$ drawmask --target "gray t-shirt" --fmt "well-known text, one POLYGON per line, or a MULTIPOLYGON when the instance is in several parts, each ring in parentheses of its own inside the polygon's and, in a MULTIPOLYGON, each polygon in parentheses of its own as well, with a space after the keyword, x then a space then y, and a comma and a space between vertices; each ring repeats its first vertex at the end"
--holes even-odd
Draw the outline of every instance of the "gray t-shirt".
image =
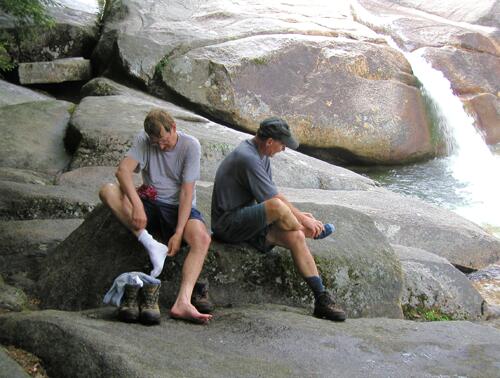
POLYGON ((266 201, 279 193, 272 179, 270 160, 268 156, 260 156, 256 146, 252 140, 245 140, 223 160, 217 170, 212 197, 212 209, 211 216, 213 229, 217 230, 217 224, 224 214, 229 213, 237 209, 266 201))
MULTIPOLYGON (((182 183, 190 183, 199 179, 200 175, 200 163, 201 149, 199 141, 196 138, 178 131, 178 140, 176 145, 172 151, 163 151, 156 145, 152 145, 146 132, 142 131, 135 138, 132 146, 126 155, 139 162, 138 169, 141 171, 144 184, 153 186, 157 189, 158 195, 157 199, 162 202, 175 205, 179 205, 179 196, 182 183)), ((194 190, 192 205, 195 206, 196 202, 196 193, 194 190)))

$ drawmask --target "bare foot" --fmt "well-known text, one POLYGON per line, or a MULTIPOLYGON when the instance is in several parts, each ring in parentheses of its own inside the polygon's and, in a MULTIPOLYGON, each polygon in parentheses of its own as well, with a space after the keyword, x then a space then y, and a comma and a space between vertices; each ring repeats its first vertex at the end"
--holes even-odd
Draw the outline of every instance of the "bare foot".
POLYGON ((183 304, 179 304, 175 303, 173 307, 172 307, 170 311, 170 315, 172 318, 184 320, 199 324, 206 324, 212 319, 212 315, 208 314, 203 314, 197 311, 195 307, 191 303, 183 304))

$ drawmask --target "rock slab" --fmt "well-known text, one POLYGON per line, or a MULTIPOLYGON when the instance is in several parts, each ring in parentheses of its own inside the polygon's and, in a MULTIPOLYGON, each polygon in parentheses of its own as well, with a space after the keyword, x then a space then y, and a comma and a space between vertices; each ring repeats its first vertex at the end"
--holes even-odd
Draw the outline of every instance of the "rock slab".
POLYGON ((46 62, 19 63, 19 79, 21 84, 54 83, 60 83, 70 81, 85 81, 90 79, 92 74, 90 60, 81 58, 67 58, 46 62))
POLYGON ((498 353, 500 346, 500 329, 463 321, 422 323, 390 319, 349 319, 344 323, 333 323, 311 317, 296 309, 273 305, 261 305, 218 310, 209 326, 199 326, 173 320, 163 315, 161 325, 153 327, 121 323, 115 320, 113 310, 109 308, 81 313, 49 311, 0 316, 0 341, 16 344, 42 358, 50 376, 80 377, 99 376, 128 377, 222 377, 227 376, 250 377, 262 376, 269 377, 339 376, 360 377, 424 377, 445 376, 496 377, 500 368, 498 353))

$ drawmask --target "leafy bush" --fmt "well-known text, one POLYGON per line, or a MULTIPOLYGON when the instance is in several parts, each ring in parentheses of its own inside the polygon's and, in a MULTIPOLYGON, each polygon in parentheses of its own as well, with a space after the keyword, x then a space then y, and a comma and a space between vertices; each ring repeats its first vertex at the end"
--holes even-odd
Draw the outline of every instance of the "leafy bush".
POLYGON ((13 29, 10 35, 4 31, 0 35, 0 70, 10 70, 15 67, 16 63, 7 51, 17 48, 18 56, 21 56, 21 44, 23 40, 29 40, 35 36, 35 27, 43 29, 53 27, 55 23, 51 16, 46 13, 46 7, 50 5, 57 5, 57 0, 0 0, 0 10, 11 17, 13 24, 13 29))

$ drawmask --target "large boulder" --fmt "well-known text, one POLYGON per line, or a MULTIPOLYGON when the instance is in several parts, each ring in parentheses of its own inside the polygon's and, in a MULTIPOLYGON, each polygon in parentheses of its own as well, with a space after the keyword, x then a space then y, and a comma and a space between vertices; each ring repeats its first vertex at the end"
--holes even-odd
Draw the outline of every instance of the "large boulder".
POLYGON ((6 276, 21 272, 26 273, 28 277, 36 279, 39 266, 40 263, 55 246, 68 237, 70 233, 74 230, 82 223, 83 219, 34 219, 36 220, 0 221, 0 274, 6 276))
MULTIPOLYGON (((129 148, 133 138, 143 127, 144 118, 151 108, 160 106, 171 113, 176 120, 180 130, 198 138, 202 147, 201 170, 201 180, 213 181, 218 163, 238 144, 251 136, 214 123, 164 101, 147 97, 143 94, 139 97, 133 92, 117 87, 112 93, 122 93, 117 95, 85 97, 78 106, 72 117, 66 138, 67 145, 71 151, 75 151, 71 165, 72 169, 91 166, 116 166, 129 148)), ((302 188, 349 189, 367 190, 375 185, 373 181, 342 168, 334 166, 294 151, 287 151, 276 158, 273 172, 275 181, 280 185, 302 188)))
POLYGON ((0 142, 0 159, 2 167, 26 169, 53 174, 64 169, 69 163, 70 157, 65 149, 63 140, 70 117, 70 113, 74 107, 72 103, 51 99, 42 99, 29 102, 25 102, 9 105, 0 106, 0 128, 2 132, 2 138, 0 142))
POLYGON ((425 317, 431 310, 436 316, 447 317, 451 319, 479 319, 483 314, 483 299, 466 275, 458 270, 445 259, 434 254, 415 248, 393 245, 395 251, 400 259, 404 275, 403 295, 401 301, 406 318, 425 317))
POLYGON ((429 47, 421 49, 421 55, 432 64, 432 66, 442 72, 446 78, 450 81, 453 92, 459 95, 475 95, 483 93, 488 93, 496 95, 500 87, 500 49, 498 55, 494 55, 487 53, 481 53, 459 49, 452 47, 443 47, 439 48, 429 47))
POLYGON ((500 99, 494 94, 487 93, 485 94, 480 94, 472 97, 468 97, 465 101, 466 108, 475 118, 475 122, 478 128, 482 131, 485 138, 485 142, 489 145, 500 143, 500 127, 498 127, 500 116, 500 99))
POLYGON ((261 120, 269 116, 278 115, 286 118, 299 141, 312 155, 320 148, 322 157, 331 160, 339 157, 348 161, 356 160, 381 163, 400 163, 434 155, 438 147, 432 143, 431 133, 420 92, 417 88, 409 66, 403 56, 388 46, 321 36, 267 35, 252 37, 194 49, 182 55, 169 58, 160 70, 162 79, 170 88, 203 108, 207 113, 252 132, 256 131, 261 120))
POLYGON ((367 27, 352 21, 348 2, 334 2, 326 4, 322 2, 310 2, 307 7, 297 7, 279 3, 235 3, 217 0, 198 2, 179 3, 175 2, 163 3, 152 0, 125 0, 108 5, 104 14, 104 28, 98 45, 94 53, 94 58, 103 71, 108 69, 110 74, 117 66, 136 79, 147 85, 153 79, 157 65, 161 65, 162 58, 187 51, 193 48, 264 34, 284 34, 338 36, 359 40, 380 41, 379 37, 367 27))
POLYGON ((3 80, 0 80, 0 107, 8 105, 12 105, 29 102, 42 101, 49 100, 53 100, 53 98, 49 96, 18 85, 13 84, 3 80))
POLYGON ((439 150, 439 137, 432 136, 420 93, 416 87, 416 80, 403 56, 370 30, 351 19, 348 2, 311 3, 306 7, 291 7, 285 4, 244 3, 232 4, 213 0, 202 5, 191 3, 182 8, 157 2, 128 0, 110 8, 103 34, 94 57, 112 75, 117 67, 161 96, 173 92, 181 95, 214 117, 248 131, 255 131, 258 122, 271 114, 286 118, 309 153, 329 160, 398 163, 434 156, 439 150), (140 22, 145 17, 150 21, 140 22))
POLYGON ((40 357, 49 375, 56 377, 177 377, 181 376, 202 377, 254 377, 258 376, 275 377, 333 376, 370 377, 406 376, 419 377, 444 376, 493 377, 498 375, 498 351, 500 347, 500 329, 465 321, 417 323, 411 321, 388 319, 349 319, 343 324, 334 324, 305 315, 302 311, 284 306, 260 305, 218 310, 210 326, 202 327, 162 317, 162 324, 154 327, 122 323, 115 320, 112 308, 82 312, 43 311, 0 316, 0 342, 18 345, 40 357))
POLYGON ((94 193, 90 193, 83 189, 52 185, 43 185, 13 182, 9 181, 0 181, 0 220, 40 219, 63 218, 81 218, 91 211, 96 206, 96 198, 94 193))
MULTIPOLYGON (((375 316, 402 317, 399 299, 401 294, 402 276, 398 259, 384 236, 379 232, 370 218, 361 213, 342 206, 320 206, 312 201, 300 207, 335 223, 338 229, 334 237, 309 243, 326 285, 346 308, 350 317, 371 317, 375 316)), ((53 251, 43 263, 39 284, 39 295, 45 307, 73 310, 98 306, 116 276, 124 272, 140 270, 149 271, 147 255, 132 234, 123 227, 105 207, 99 207, 87 217, 84 223, 53 251)), ((220 305, 271 302, 302 306, 311 304, 312 297, 305 283, 296 272, 289 252, 281 248, 270 254, 261 254, 246 245, 226 245, 214 241, 211 245, 208 258, 203 271, 203 278, 210 283, 212 298, 220 305)), ((172 259, 168 259, 161 277, 163 281, 161 302, 168 305, 173 303, 178 287, 182 262, 185 256, 185 252, 172 259)), ((212 185, 199 185, 197 190, 198 206, 209 222, 212 185)))

